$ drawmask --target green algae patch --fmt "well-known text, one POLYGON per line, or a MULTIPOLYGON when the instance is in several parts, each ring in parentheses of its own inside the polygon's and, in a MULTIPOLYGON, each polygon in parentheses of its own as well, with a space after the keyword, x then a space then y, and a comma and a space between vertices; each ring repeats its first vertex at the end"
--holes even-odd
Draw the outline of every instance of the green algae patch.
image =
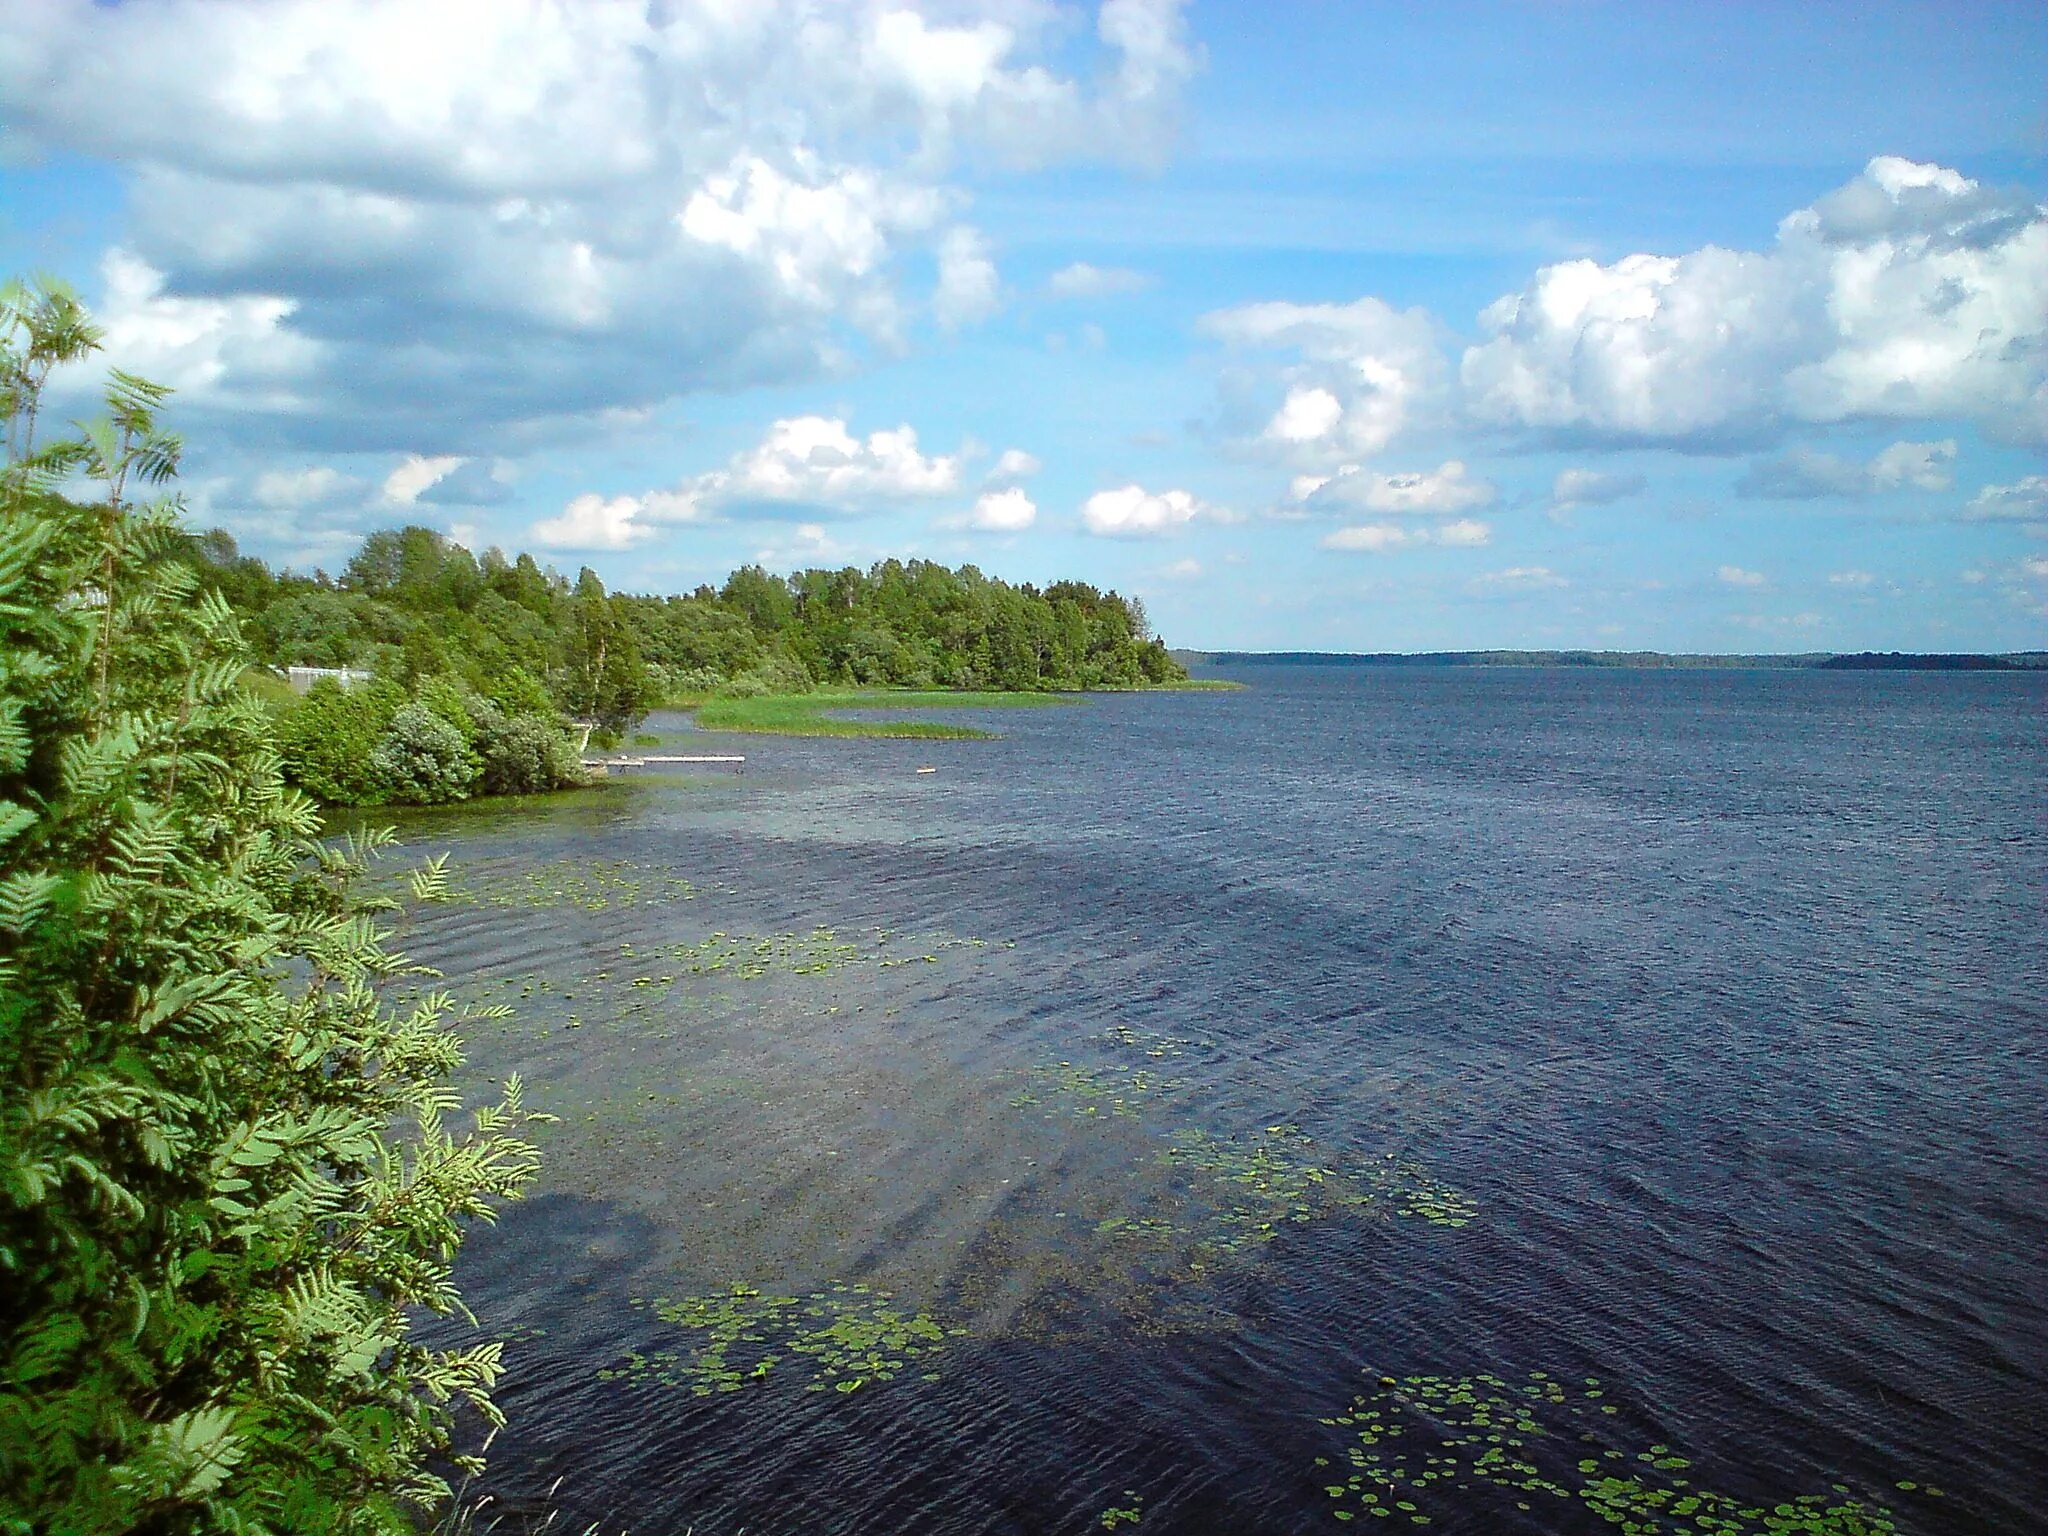
POLYGON ((930 739, 988 739, 993 733, 972 727, 922 720, 846 720, 826 711, 898 711, 972 708, 979 709, 1039 708, 1072 703, 1072 699, 1056 694, 1029 692, 984 692, 933 690, 860 690, 752 697, 712 697, 695 708, 695 723, 703 730, 823 737, 872 737, 930 739))
MULTIPOLYGON (((633 1300, 633 1307, 650 1307, 663 1320, 696 1336, 693 1348, 629 1354, 623 1364, 598 1372, 600 1381, 642 1381, 687 1389, 698 1396, 737 1392, 779 1374, 804 1376, 808 1391, 848 1393, 895 1378, 920 1365, 966 1329, 946 1326, 927 1312, 900 1309, 889 1292, 867 1286, 838 1283, 807 1296, 777 1295, 746 1284, 700 1298, 633 1300)), ((920 1369, 922 1379, 937 1380, 937 1373, 920 1369)))
POLYGON ((1314 1462, 1339 1522, 1365 1516, 1427 1526, 1439 1499, 1455 1492, 1464 1507, 1475 1490, 1494 1490, 1523 1510, 1575 1505, 1631 1536, 1698 1533, 1710 1536, 1897 1536, 1891 1510, 1853 1497, 1845 1484, 1767 1505, 1745 1501, 1695 1482, 1690 1460, 1661 1442, 1638 1449, 1617 1448, 1600 1431, 1615 1410, 1597 1377, 1569 1386, 1547 1373, 1535 1372, 1516 1384, 1496 1375, 1379 1377, 1375 1389, 1355 1399, 1347 1412, 1320 1422, 1355 1435, 1339 1466, 1326 1456, 1314 1462))

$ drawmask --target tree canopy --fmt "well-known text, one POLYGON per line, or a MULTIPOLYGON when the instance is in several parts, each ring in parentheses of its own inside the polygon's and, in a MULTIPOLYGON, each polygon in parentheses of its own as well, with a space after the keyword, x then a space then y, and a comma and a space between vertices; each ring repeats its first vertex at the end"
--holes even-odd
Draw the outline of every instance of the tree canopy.
POLYGON ((570 579, 522 553, 512 558, 493 548, 478 556, 426 527, 372 533, 337 577, 274 571, 218 531, 188 540, 190 561, 244 618, 262 659, 276 666, 364 667, 407 689, 425 677, 450 676, 506 710, 525 711, 543 696, 560 712, 617 731, 669 696, 718 690, 784 692, 840 684, 1008 690, 1127 688, 1183 678, 1136 600, 1077 581, 1011 585, 974 568, 890 559, 867 568, 811 569, 780 577, 753 565, 733 572, 722 585, 671 596, 612 594, 588 567, 570 579))

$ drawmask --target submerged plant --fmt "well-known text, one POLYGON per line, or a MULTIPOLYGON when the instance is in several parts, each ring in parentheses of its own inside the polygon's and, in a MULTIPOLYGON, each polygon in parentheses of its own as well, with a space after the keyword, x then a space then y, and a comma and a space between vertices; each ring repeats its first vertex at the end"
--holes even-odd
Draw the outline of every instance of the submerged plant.
POLYGON ((901 936, 881 928, 866 931, 860 941, 842 937, 836 929, 820 926, 807 933, 785 932, 758 936, 717 931, 702 940, 643 950, 627 943, 617 951, 623 961, 637 963, 659 958, 675 967, 672 971, 643 973, 632 978, 630 984, 641 988, 673 986, 680 976, 720 976, 748 982, 779 973, 803 976, 823 976, 854 967, 871 966, 881 971, 911 964, 937 964, 947 951, 984 948, 987 941, 944 934, 901 936))
POLYGON ((1031 1084, 1010 1099, 1013 1107, 1042 1107, 1047 1117, 1092 1118, 1106 1116, 1135 1117, 1142 1102, 1160 1093, 1185 1086, 1178 1080, 1164 1079, 1147 1070, 1080 1066, 1066 1060, 1055 1065, 1031 1069, 1027 1075, 1031 1084))
POLYGON ((594 913, 614 908, 697 900, 704 890, 686 878, 662 873, 626 860, 562 860, 510 873, 478 872, 476 883, 450 887, 450 901, 498 907, 576 907, 594 913))
POLYGON ((1373 1195, 1346 1182, 1316 1157, 1314 1143, 1295 1127, 1276 1124, 1252 1136, 1224 1138, 1194 1129, 1175 1132, 1160 1157, 1167 1166, 1197 1177, 1199 1192, 1213 1207, 1209 1221, 1210 1243, 1223 1253, 1272 1240, 1283 1224, 1307 1223, 1318 1214, 1369 1205, 1373 1195))
POLYGON ((1181 1056, 1192 1042, 1189 1038, 1164 1034, 1120 1023, 1112 1025, 1096 1038, 1109 1045, 1142 1054, 1151 1060, 1161 1060, 1181 1056))
POLYGON ((928 1313, 899 1310, 889 1292, 864 1285, 838 1283, 808 1296, 776 1295, 744 1284, 708 1296, 633 1302, 634 1307, 649 1306, 665 1321, 701 1336, 696 1348, 630 1354, 623 1365, 598 1372, 601 1380, 646 1380, 690 1389, 697 1396, 740 1391, 785 1367, 809 1375, 807 1390, 851 1393, 871 1383, 891 1381, 966 1329, 944 1325, 928 1313))

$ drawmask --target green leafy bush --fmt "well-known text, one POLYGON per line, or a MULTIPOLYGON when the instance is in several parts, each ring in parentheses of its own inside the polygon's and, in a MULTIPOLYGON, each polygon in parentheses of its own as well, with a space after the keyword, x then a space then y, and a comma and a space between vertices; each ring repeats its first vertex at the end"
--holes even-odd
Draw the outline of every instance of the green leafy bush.
POLYGON ((479 787, 484 794, 508 795, 540 793, 585 782, 579 758, 560 729, 552 721, 533 715, 508 715, 489 709, 479 717, 476 749, 482 765, 479 787))
POLYGON ((415 701, 400 707, 370 755, 370 769, 390 800, 412 804, 435 804, 467 798, 482 768, 461 731, 424 703, 415 701))
POLYGON ((41 385, 54 366, 92 350, 97 334, 68 294, 12 286, 0 295, 0 396, 9 452, 0 483, 0 1388, 0 1532, 405 1532, 449 1491, 431 1465, 453 1455, 451 1412, 465 1402, 491 1422, 501 1344, 429 1350, 411 1336, 416 1313, 459 1310, 449 1268, 464 1224, 520 1190, 535 1169, 516 1085, 461 1127, 445 1079, 461 1058, 445 994, 388 1012, 381 987, 409 972, 355 881, 383 838, 323 844, 313 803, 286 785, 266 709, 238 681, 248 659, 233 612, 183 558, 173 502, 132 506, 130 488, 169 479, 180 445, 153 421, 163 391, 115 371, 104 417, 76 440, 36 444, 41 385), (82 478, 104 494, 88 507, 54 493, 82 478))
POLYGON ((323 802, 373 806, 386 802, 389 787, 372 762, 373 754, 403 701, 402 692, 387 683, 360 684, 344 689, 331 679, 321 679, 281 720, 276 734, 285 774, 294 783, 323 802))

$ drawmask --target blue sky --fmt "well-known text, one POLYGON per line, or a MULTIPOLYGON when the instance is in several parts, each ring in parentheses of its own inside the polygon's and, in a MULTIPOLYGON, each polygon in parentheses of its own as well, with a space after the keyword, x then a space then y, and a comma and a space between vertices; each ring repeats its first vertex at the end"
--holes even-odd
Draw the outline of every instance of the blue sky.
POLYGON ((1407 650, 1500 645, 1725 650, 2040 648, 2048 639, 2048 12, 2038 5, 1174 4, 1172 0, 513 4, 505 0, 25 0, 0 20, 0 264, 72 280, 108 326, 108 362, 176 384, 190 512, 274 560, 333 568, 370 528, 419 521, 637 589, 684 590, 756 558, 780 569, 916 554, 1040 582, 1073 575, 1140 594, 1169 642, 1205 647, 1407 650))

